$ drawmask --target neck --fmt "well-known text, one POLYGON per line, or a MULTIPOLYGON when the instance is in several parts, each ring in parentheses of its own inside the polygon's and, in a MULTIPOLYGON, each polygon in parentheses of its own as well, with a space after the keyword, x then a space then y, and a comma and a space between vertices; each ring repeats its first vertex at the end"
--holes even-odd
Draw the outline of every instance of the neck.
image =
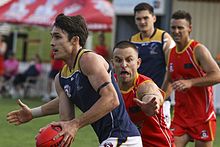
POLYGON ((126 91, 130 89, 133 85, 134 81, 126 82, 122 82, 118 81, 119 86, 120 90, 126 91))
POLYGON ((154 26, 152 29, 141 32, 141 37, 144 38, 150 38, 153 34, 155 30, 154 26))
POLYGON ((187 46, 191 39, 189 38, 181 42, 176 42, 177 50, 180 51, 184 50, 186 46, 187 46))
POLYGON ((76 49, 72 49, 72 51, 69 56, 69 57, 66 61, 66 63, 68 66, 70 70, 74 68, 75 63, 77 56, 79 52, 82 47, 77 47, 76 49))

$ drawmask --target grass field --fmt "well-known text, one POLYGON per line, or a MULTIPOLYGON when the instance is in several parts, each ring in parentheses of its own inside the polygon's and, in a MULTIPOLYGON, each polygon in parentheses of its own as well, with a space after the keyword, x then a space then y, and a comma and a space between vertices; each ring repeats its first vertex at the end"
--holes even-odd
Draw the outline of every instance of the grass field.
MULTIPOLYGON (((35 140, 34 138, 40 128, 44 126, 53 121, 59 120, 58 119, 58 115, 41 118, 36 119, 26 124, 18 126, 14 126, 7 123, 6 118, 6 114, 11 111, 19 108, 16 103, 16 100, 15 100, 4 98, 0 99, 0 146, 9 147, 34 147, 35 145, 35 140)), ((98 142, 95 134, 90 126, 80 129, 73 144, 72 143, 72 147, 97 147, 99 143, 98 142)), ((41 105, 42 103, 39 99, 35 99, 31 98, 33 99, 24 99, 23 102, 27 104, 31 107, 33 107, 41 105)), ((220 147, 220 142, 219 138, 220 134, 220 125, 217 125, 217 129, 216 140, 214 143, 214 147, 220 147)), ((189 147, 194 147, 191 143, 186 146, 189 147)), ((218 116, 216 120, 220 120, 220 116, 218 116)), ((77 111, 77 115, 81 114, 79 113, 81 112, 77 111)), ((219 124, 219 122, 216 123, 219 124)))

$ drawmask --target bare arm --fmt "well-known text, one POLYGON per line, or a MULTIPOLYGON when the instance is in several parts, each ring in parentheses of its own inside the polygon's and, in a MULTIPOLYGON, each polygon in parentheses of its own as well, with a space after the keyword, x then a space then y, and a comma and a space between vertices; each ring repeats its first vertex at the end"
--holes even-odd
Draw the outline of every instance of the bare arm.
POLYGON ((169 71, 167 70, 165 75, 163 83, 161 87, 162 90, 166 92, 166 94, 165 99, 170 96, 170 95, 172 91, 171 82, 172 82, 171 79, 169 71))
POLYGON ((30 121, 34 118, 41 117, 54 114, 58 114, 59 110, 57 109, 59 108, 58 105, 59 101, 58 98, 54 98, 56 99, 52 100, 45 104, 41 106, 30 109, 27 105, 23 103, 19 100, 18 99, 17 103, 20 107, 20 109, 12 111, 7 114, 7 120, 10 124, 11 123, 15 125, 18 125, 29 122, 30 121))
POLYGON ((97 59, 97 55, 96 55, 92 53, 88 53, 83 55, 80 61, 80 64, 82 72, 87 76, 93 88, 97 91, 99 87, 103 84, 107 82, 110 82, 110 83, 101 89, 99 93, 101 97, 100 98, 90 109, 77 118, 77 120, 79 123, 79 128, 92 123, 98 120, 111 111, 119 105, 119 101, 117 97, 117 94, 112 84, 110 76, 107 71, 108 67, 108 65, 103 58, 99 57, 97 59))
POLYGON ((166 32, 164 35, 164 41, 163 50, 164 52, 166 64, 168 61, 168 55, 170 51, 174 46, 175 48, 175 43, 171 36, 166 32))
POLYGON ((192 87, 193 86, 208 86, 216 84, 220 82, 220 72, 219 68, 217 64, 206 47, 200 44, 195 49, 195 57, 197 62, 206 73, 206 75, 205 76, 191 79, 183 80, 179 80, 172 83, 172 87, 176 90, 180 90, 179 91, 187 89, 192 87))
POLYGON ((220 81, 220 72, 219 68, 217 64, 206 47, 200 44, 196 47, 195 52, 196 60, 197 60, 199 64, 206 73, 206 76, 204 77, 193 79, 192 80, 192 85, 195 86, 207 86, 219 83, 220 81))
POLYGON ((142 111, 144 111, 145 112, 147 116, 151 116, 156 114, 157 112, 158 114, 159 109, 163 102, 163 95, 161 94, 162 92, 158 87, 156 84, 151 81, 147 81, 138 86, 137 91, 137 98, 133 99, 136 101, 137 105, 141 107, 142 111))
POLYGON ((75 111, 73 103, 71 103, 65 92, 61 86, 60 87, 59 78, 59 74, 57 74, 55 78, 55 87, 59 98, 58 103, 57 109, 58 108, 59 108, 60 120, 70 120, 74 118, 75 116, 75 111))

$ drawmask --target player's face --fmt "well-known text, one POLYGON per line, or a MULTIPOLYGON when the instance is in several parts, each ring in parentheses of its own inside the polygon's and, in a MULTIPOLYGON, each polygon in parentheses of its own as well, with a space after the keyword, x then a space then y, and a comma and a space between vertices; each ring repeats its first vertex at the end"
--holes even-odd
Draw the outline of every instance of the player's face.
POLYGON ((171 19, 171 34, 173 38, 176 43, 182 43, 186 42, 189 38, 190 32, 192 31, 192 27, 186 19, 171 19))
POLYGON ((137 74, 137 70, 140 65, 141 61, 139 57, 138 59, 138 54, 133 48, 129 47, 128 48, 124 48, 122 49, 116 48, 113 53, 113 63, 115 71, 116 74, 119 81, 119 83, 123 83, 127 84, 128 83, 133 84, 133 82, 137 74))
POLYGON ((68 36, 67 31, 66 33, 63 29, 62 31, 59 27, 55 27, 55 26, 52 28, 51 35, 52 38, 50 43, 52 51, 53 51, 54 59, 68 60, 67 59, 69 58, 73 48, 73 46, 71 42, 71 41, 68 40, 68 36))
POLYGON ((151 12, 150 14, 148 10, 145 10, 141 11, 137 11, 135 14, 135 22, 139 30, 139 31, 143 32, 147 32, 151 30, 154 26, 155 21, 156 23, 156 19, 155 15, 152 15, 151 12))

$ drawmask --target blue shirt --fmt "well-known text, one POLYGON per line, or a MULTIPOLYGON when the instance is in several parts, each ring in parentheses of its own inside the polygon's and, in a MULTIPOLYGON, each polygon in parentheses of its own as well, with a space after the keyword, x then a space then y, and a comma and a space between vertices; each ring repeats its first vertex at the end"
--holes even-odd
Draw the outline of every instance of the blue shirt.
MULTIPOLYGON (((111 74, 111 81, 118 95, 118 98, 120 102, 120 105, 112 111, 103 117, 99 120, 91 124, 94 130, 98 137, 100 143, 107 139, 109 137, 116 137, 119 139, 119 143, 125 141, 127 137, 136 136, 140 136, 140 135, 136 127, 131 121, 125 107, 122 96, 114 78, 112 70, 110 64, 109 66, 109 70, 108 70, 111 74)), ((78 54, 76 60, 74 70, 70 71, 67 65, 64 66, 60 74, 59 80, 62 88, 63 88, 69 98, 82 112, 86 112, 88 110, 97 102, 100 97, 99 93, 93 89, 87 77, 81 72, 79 64, 79 60, 83 53, 88 52, 90 51, 88 50, 83 49, 78 52, 78 54)))

